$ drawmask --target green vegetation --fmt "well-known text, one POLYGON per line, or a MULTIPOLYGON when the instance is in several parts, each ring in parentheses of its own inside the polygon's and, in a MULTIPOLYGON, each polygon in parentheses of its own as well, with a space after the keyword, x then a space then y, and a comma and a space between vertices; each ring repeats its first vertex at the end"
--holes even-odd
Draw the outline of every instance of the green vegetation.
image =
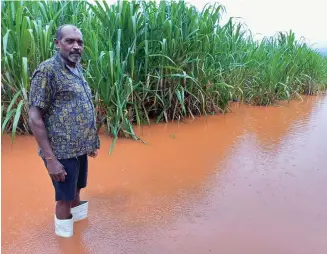
POLYGON ((225 8, 220 5, 207 6, 199 11, 194 7, 183 2, 162 2, 158 5, 154 2, 122 1, 110 7, 105 2, 92 5, 83 1, 2 1, 2 35, 2 59, 2 91, 1 114, 2 132, 12 132, 13 138, 16 134, 31 133, 27 121, 27 102, 31 75, 39 63, 52 56, 55 51, 53 40, 57 27, 66 23, 74 24, 80 28, 83 33, 86 47, 83 62, 86 77, 95 94, 94 102, 97 107, 97 116, 99 123, 104 124, 114 140, 121 135, 138 139, 133 132, 133 125, 149 124, 153 121, 159 122, 216 113, 225 112, 230 101, 240 101, 257 105, 268 105, 281 100, 288 100, 303 94, 314 94, 327 89, 327 60, 301 41, 296 41, 293 32, 282 33, 257 43, 243 28, 242 25, 231 20, 223 26, 220 21, 225 8))

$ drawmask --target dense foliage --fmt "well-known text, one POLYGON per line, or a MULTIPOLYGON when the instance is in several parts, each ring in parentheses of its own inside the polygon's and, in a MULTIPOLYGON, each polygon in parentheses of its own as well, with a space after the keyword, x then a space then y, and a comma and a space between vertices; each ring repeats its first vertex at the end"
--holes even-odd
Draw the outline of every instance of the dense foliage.
POLYGON ((225 112, 229 101, 238 101, 260 105, 268 105, 279 100, 290 99, 301 94, 313 94, 326 89, 327 79, 327 60, 304 43, 296 40, 292 32, 279 34, 274 37, 257 42, 242 29, 242 25, 231 20, 223 26, 220 21, 225 8, 220 5, 208 5, 202 10, 198 10, 194 7, 183 2, 168 2, 122 1, 110 7, 104 2, 92 4, 83 1, 2 1, 2 19, 1 24, 2 50, 2 99, 1 112, 3 132, 22 133, 31 133, 27 121, 27 102, 31 75, 39 63, 52 56, 55 51, 54 42, 55 31, 60 25, 68 23, 78 26, 83 33, 85 44, 85 52, 83 62, 86 77, 95 95, 94 102, 97 107, 97 117, 100 123, 104 124, 115 140, 121 134, 135 138, 133 124, 149 124, 153 120, 160 122, 198 115, 225 112))

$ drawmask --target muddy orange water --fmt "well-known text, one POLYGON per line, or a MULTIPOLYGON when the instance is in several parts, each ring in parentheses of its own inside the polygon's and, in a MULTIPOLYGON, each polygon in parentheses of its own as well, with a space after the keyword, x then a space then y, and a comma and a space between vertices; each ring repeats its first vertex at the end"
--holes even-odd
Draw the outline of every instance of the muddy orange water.
POLYGON ((97 159, 90 159, 89 180, 87 189, 81 195, 89 201, 89 219, 75 224, 75 235, 69 239, 57 238, 54 233, 54 195, 51 183, 41 160, 36 153, 37 147, 33 137, 18 136, 12 150, 9 137, 2 137, 2 253, 165 253, 184 253, 197 254, 208 253, 233 254, 327 254, 327 96, 318 96, 270 107, 254 107, 235 104, 231 107, 233 112, 225 115, 202 117, 180 123, 161 124, 135 129, 147 144, 125 139, 119 139, 112 155, 107 155, 112 138, 101 135, 102 148, 97 159))

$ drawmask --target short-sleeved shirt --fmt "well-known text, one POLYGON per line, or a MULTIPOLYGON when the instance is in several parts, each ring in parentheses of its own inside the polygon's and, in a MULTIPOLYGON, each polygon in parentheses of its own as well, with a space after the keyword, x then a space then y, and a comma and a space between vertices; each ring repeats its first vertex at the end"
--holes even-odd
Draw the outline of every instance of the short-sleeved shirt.
MULTIPOLYGON (((92 100, 91 90, 86 80, 84 79, 81 66, 77 64, 77 69, 80 75, 74 74, 65 64, 57 52, 53 57, 41 63, 33 74, 31 81, 31 85, 29 97, 29 102, 30 106, 35 106, 45 110, 44 121, 50 145, 57 159, 66 159, 76 157, 93 151, 100 148, 100 142, 96 126, 96 119, 94 106, 92 100)), ((38 151, 39 155, 44 158, 43 151, 39 147, 38 151)))

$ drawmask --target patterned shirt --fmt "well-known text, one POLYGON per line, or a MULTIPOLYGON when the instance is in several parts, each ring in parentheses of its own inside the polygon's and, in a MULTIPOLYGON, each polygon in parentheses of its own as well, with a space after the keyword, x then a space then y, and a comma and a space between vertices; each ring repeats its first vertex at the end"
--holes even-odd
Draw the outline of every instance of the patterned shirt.
MULTIPOLYGON (((44 120, 50 145, 57 159, 64 159, 76 157, 90 152, 100 148, 100 141, 97 133, 95 113, 92 97, 91 90, 83 76, 81 66, 77 64, 77 69, 81 75, 74 74, 64 63, 57 52, 53 57, 41 63, 37 69, 33 74, 31 81, 31 87, 29 97, 29 104, 46 110, 44 120)), ((38 151, 40 156, 44 159, 44 155, 39 147, 38 151)))

